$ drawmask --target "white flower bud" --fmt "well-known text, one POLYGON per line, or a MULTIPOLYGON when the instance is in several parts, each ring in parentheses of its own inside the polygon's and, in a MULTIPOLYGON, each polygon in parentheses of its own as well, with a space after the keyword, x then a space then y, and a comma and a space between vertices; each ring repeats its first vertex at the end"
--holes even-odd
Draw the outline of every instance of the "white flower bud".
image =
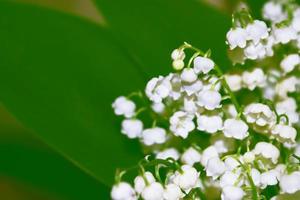
POLYGON ((197 125, 198 125, 197 129, 203 131, 207 132, 208 133, 215 133, 219 130, 222 130, 223 126, 223 122, 221 117, 217 115, 213 116, 211 116, 201 115, 197 117, 197 125))
POLYGON ((129 137, 127 138, 137 138, 141 137, 141 136, 143 129, 143 124, 140 120, 136 119, 126 119, 122 121, 122 128, 121 132, 126 135, 129 137))
POLYGON ((135 105, 133 101, 129 100, 125 97, 124 96, 120 96, 113 102, 112 106, 114 110, 116 115, 123 115, 127 118, 129 118, 133 116, 134 115, 136 106, 135 105))
POLYGON ((162 128, 157 127, 153 128, 145 129, 142 133, 142 137, 144 144, 149 146, 155 144, 161 144, 165 142, 167 138, 166 137, 166 131, 162 128))
POLYGON ((159 103, 153 103, 151 107, 152 108, 154 112, 159 113, 159 114, 164 112, 165 108, 165 105, 161 102, 159 103))
POLYGON ((197 150, 192 147, 189 148, 182 154, 181 159, 182 162, 191 166, 192 166, 196 163, 200 162, 201 160, 201 155, 197 150))
POLYGON ((184 61, 182 60, 174 60, 172 63, 173 68, 178 71, 183 69, 184 67, 184 61))
POLYGON ((111 193, 111 198, 114 200, 137 200, 137 198, 134 190, 131 186, 131 185, 125 182, 121 182, 116 185, 113 186, 111 193))
POLYGON ((214 62, 210 59, 205 57, 201 57, 199 56, 194 59, 194 69, 197 74, 202 73, 206 74, 211 71, 214 67, 215 66, 214 62))
POLYGON ((225 119, 224 125, 223 132, 225 136, 231 138, 231 137, 236 139, 241 140, 245 138, 249 135, 248 130, 248 126, 243 120, 233 119, 227 119, 226 121, 225 119))
POLYGON ((219 92, 214 90, 202 90, 198 95, 198 102, 197 100, 198 105, 203 107, 208 110, 213 110, 221 107, 220 103, 222 99, 222 98, 219 92))
POLYGON ((164 189, 162 185, 161 184, 157 182, 154 182, 150 184, 151 185, 146 186, 144 190, 142 191, 141 195, 144 200, 161 200, 163 199, 164 189))
POLYGON ((171 54, 171 58, 174 60, 184 60, 185 56, 185 54, 183 50, 184 49, 175 49, 171 54))
POLYGON ((227 186, 222 189, 221 199, 224 200, 242 200, 245 194, 245 192, 239 187, 231 186, 227 186))
POLYGON ((156 181, 155 180, 155 179, 152 173, 150 172, 145 172, 144 175, 144 177, 140 176, 137 176, 134 180, 134 187, 135 191, 139 194, 145 189, 146 185, 144 178, 145 176, 145 180, 146 178, 148 184, 150 184, 156 181))

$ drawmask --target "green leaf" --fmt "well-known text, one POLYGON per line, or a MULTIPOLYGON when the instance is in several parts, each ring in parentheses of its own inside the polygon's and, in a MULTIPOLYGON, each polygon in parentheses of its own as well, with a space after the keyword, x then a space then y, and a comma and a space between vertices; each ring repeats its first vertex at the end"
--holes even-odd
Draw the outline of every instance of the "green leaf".
POLYGON ((229 64, 226 54, 225 36, 231 24, 231 20, 230 16, 218 12, 202 2, 197 0, 114 0, 113 2, 105 0, 94 0, 98 6, 112 32, 115 36, 134 57, 137 62, 146 73, 150 77, 168 73, 172 70, 170 57, 172 50, 181 45, 185 41, 197 46, 205 51, 211 49, 213 58, 218 62, 221 67, 225 67, 229 64))
POLYGON ((44 191, 53 196, 59 197, 59 199, 67 199, 78 200, 87 199, 92 200, 109 199, 109 187, 105 186, 95 179, 83 172, 58 154, 41 145, 28 145, 29 142, 13 138, 9 139, 1 137, 0 146, 0 154, 1 158, 0 173, 2 177, 6 177, 15 181, 34 188, 37 190, 44 191))
POLYGON ((0 99, 9 110, 26 126, 52 147, 57 150, 74 163, 106 184, 111 184, 116 166, 125 167, 137 162, 141 155, 137 142, 130 142, 120 134, 120 126, 115 117, 111 108, 111 104, 114 98, 118 96, 140 88, 144 82, 132 63, 111 38, 106 31, 95 25, 76 18, 50 11, 29 6, 4 3, 0 4, 0 99))

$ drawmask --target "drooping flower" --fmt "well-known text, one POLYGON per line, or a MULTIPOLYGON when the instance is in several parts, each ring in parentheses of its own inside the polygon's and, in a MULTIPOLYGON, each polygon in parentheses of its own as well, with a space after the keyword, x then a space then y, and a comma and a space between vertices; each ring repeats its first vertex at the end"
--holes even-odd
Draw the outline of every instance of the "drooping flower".
POLYGON ((114 109, 116 115, 123 115, 127 118, 129 118, 133 116, 135 112, 136 107, 134 102, 130 100, 123 96, 119 96, 113 103, 112 106, 114 109))
POLYGON ((175 134, 173 135, 179 136, 186 139, 189 133, 190 132, 195 129, 195 125, 193 121, 193 116, 192 116, 187 113, 182 111, 178 111, 171 116, 170 121, 170 130, 175 134))

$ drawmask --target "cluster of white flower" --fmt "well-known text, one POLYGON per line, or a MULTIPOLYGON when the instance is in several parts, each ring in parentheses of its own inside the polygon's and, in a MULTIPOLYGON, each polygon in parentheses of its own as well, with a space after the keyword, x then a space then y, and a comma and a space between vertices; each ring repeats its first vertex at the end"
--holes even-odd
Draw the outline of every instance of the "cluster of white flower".
POLYGON ((136 168, 139 173, 133 182, 121 180, 122 173, 117 173, 116 182, 111 192, 112 200, 133 200, 137 199, 152 200, 178 200, 186 198, 195 199, 202 199, 213 187, 222 200, 239 200, 250 198, 255 199, 270 198, 280 194, 292 194, 300 190, 300 146, 297 142, 297 131, 300 122, 298 109, 300 86, 299 74, 300 70, 300 7, 286 1, 271 1, 266 3, 263 9, 263 17, 269 21, 253 20, 248 11, 244 9, 234 14, 233 26, 227 34, 227 42, 231 52, 237 49, 242 50, 245 63, 249 59, 253 61, 246 63, 247 70, 237 73, 223 73, 221 68, 210 58, 210 51, 203 52, 187 43, 174 50, 171 55, 174 72, 167 75, 153 78, 146 85, 145 93, 134 93, 126 97, 122 96, 117 98, 112 105, 116 115, 124 116, 121 132, 131 139, 139 139, 147 155, 136 168), (278 187, 278 193, 267 197, 263 196, 270 187, 278 187), (187 51, 192 51, 192 55, 186 63, 187 55, 187 51))

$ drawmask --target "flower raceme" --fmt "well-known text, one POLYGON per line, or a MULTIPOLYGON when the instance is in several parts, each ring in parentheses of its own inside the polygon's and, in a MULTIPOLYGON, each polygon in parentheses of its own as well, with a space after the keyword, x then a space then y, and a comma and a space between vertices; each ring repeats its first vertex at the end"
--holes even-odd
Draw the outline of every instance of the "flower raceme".
POLYGON ((226 73, 212 60, 210 51, 204 52, 186 42, 171 53, 172 64, 174 71, 167 75, 160 75, 149 80, 145 88, 145 92, 135 92, 127 96, 118 97, 112 104, 115 114, 124 117, 121 126, 121 133, 128 137, 139 141, 146 155, 137 165, 131 168, 117 171, 115 184, 112 189, 111 196, 113 200, 169 200, 192 199, 210 199, 210 192, 213 188, 222 200, 261 199, 275 197, 281 194, 292 194, 300 190, 300 145, 297 141, 297 133, 299 129, 299 106, 300 64, 300 6, 288 1, 268 1, 263 8, 263 16, 266 21, 254 19, 245 7, 233 15, 233 26, 226 35, 229 53, 239 52, 240 59, 237 66, 227 69, 226 73), (278 192, 266 197, 270 187, 278 187, 278 192), (137 175, 133 181, 125 174, 132 170, 137 175))

